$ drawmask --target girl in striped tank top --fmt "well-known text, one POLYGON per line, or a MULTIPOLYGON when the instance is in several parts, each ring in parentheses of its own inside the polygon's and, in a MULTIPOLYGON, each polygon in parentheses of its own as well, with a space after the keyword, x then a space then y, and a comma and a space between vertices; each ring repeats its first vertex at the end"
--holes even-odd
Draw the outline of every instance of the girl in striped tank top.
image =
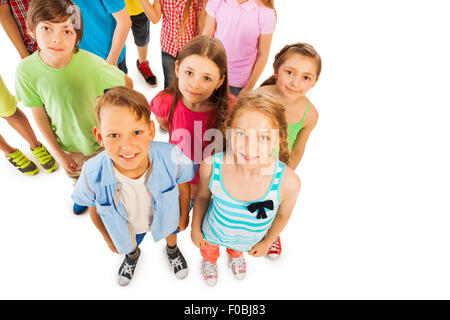
POLYGON ((205 159, 200 167, 200 178, 199 189, 195 200, 191 234, 194 244, 199 247, 203 258, 202 265, 202 273, 207 284, 214 285, 217 280, 217 267, 216 262, 219 256, 219 246, 225 246, 229 257, 229 264, 236 279, 243 279, 246 272, 246 264, 243 252, 258 257, 265 255, 273 242, 286 225, 295 204, 300 187, 300 180, 293 170, 285 165, 289 156, 287 137, 287 126, 284 114, 284 107, 269 95, 250 92, 244 94, 238 101, 228 116, 225 125, 227 147, 225 153, 218 153, 205 159), (280 161, 271 157, 272 150, 280 145, 280 161))
MULTIPOLYGON (((318 119, 318 112, 306 95, 316 84, 321 72, 321 57, 311 45, 304 43, 294 43, 296 44, 287 45, 276 55, 273 65, 274 73, 270 78, 263 82, 258 91, 272 95, 285 106, 286 119, 288 120, 288 145, 290 153, 289 162, 286 164, 295 171, 304 154, 306 144, 312 131, 315 127, 318 119)), ((281 253, 281 242, 279 236, 269 250, 268 255, 271 258, 278 258, 281 253)))

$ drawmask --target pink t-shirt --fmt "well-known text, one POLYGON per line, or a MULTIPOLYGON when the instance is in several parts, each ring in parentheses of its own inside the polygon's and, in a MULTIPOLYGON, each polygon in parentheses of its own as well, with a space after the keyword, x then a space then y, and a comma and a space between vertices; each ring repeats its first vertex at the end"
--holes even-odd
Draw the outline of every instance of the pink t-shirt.
POLYGON ((248 82, 257 56, 259 39, 260 35, 273 33, 275 29, 276 21, 275 11, 258 3, 256 0, 248 0, 240 5, 236 0, 209 0, 206 7, 207 14, 216 19, 216 29, 214 37, 220 40, 223 44, 227 53, 228 65, 229 86, 244 87, 248 82))
MULTIPOLYGON (((199 165, 203 159, 203 151, 210 143, 210 141, 203 141, 203 136, 207 129, 208 120, 214 109, 204 112, 195 112, 188 109, 180 99, 176 105, 172 118, 172 124, 170 127, 170 143, 177 145, 186 156, 199 165)), ((168 120, 174 97, 173 94, 162 91, 156 95, 150 103, 151 111, 158 117, 168 120)), ((198 170, 191 184, 199 184, 199 174, 198 170)), ((215 124, 215 116, 212 117, 210 128, 213 128, 215 124)))

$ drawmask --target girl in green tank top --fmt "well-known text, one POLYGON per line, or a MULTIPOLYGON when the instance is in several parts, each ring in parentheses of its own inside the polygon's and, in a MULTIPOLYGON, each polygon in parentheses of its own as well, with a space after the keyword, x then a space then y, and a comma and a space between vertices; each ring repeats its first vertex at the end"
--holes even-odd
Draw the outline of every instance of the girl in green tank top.
MULTIPOLYGON (((276 56, 273 64, 274 74, 268 79, 262 83, 259 91, 273 95, 280 102, 285 105, 285 114, 288 125, 288 146, 290 154, 288 165, 291 169, 295 170, 302 158, 308 138, 317 123, 318 113, 316 109, 305 95, 311 89, 315 86, 319 77, 321 70, 321 59, 319 55, 312 46, 304 43, 297 43, 290 45, 286 45, 276 56)), ((271 246, 267 254, 269 257, 274 259, 279 257, 281 253, 281 242, 279 236, 271 246)))
POLYGON ((319 77, 321 69, 321 58, 312 46, 304 43, 297 43, 290 45, 286 45, 276 56, 273 64, 274 74, 260 85, 259 91, 271 94, 277 98, 286 108, 285 114, 288 125, 288 144, 291 154, 288 166, 295 170, 302 158, 307 141, 311 132, 314 128, 317 122, 318 116, 318 112, 305 95, 314 87, 319 77))

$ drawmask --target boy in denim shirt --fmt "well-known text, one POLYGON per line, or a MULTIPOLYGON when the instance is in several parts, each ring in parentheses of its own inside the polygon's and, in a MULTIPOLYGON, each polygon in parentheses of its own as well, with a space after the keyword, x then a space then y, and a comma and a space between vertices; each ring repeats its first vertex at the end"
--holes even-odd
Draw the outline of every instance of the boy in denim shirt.
POLYGON ((77 203, 89 207, 90 216, 112 251, 126 256, 119 270, 118 281, 120 285, 127 285, 132 278, 140 252, 139 245, 146 233, 150 231, 155 242, 166 237, 168 258, 176 276, 181 279, 187 277, 187 264, 177 245, 177 232, 187 228, 189 221, 190 189, 189 182, 195 175, 197 167, 190 159, 186 158, 178 148, 168 143, 152 141, 155 134, 154 122, 150 120, 151 112, 146 98, 141 94, 125 87, 114 87, 97 99, 95 112, 98 124, 94 129, 95 139, 106 150, 85 163, 71 198, 77 203))

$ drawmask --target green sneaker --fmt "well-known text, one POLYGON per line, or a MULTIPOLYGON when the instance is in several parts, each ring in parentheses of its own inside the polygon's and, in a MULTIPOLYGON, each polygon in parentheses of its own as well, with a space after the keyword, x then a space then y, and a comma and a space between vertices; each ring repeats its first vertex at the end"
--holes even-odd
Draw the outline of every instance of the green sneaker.
POLYGON ((19 171, 27 175, 34 175, 38 173, 39 171, 38 167, 24 155, 21 151, 17 149, 17 150, 13 152, 6 156, 6 157, 10 163, 14 165, 19 171))
POLYGON ((46 171, 51 173, 52 172, 56 170, 57 166, 57 164, 55 160, 43 145, 41 144, 40 146, 35 148, 36 149, 31 149, 32 152, 41 165, 46 171))

